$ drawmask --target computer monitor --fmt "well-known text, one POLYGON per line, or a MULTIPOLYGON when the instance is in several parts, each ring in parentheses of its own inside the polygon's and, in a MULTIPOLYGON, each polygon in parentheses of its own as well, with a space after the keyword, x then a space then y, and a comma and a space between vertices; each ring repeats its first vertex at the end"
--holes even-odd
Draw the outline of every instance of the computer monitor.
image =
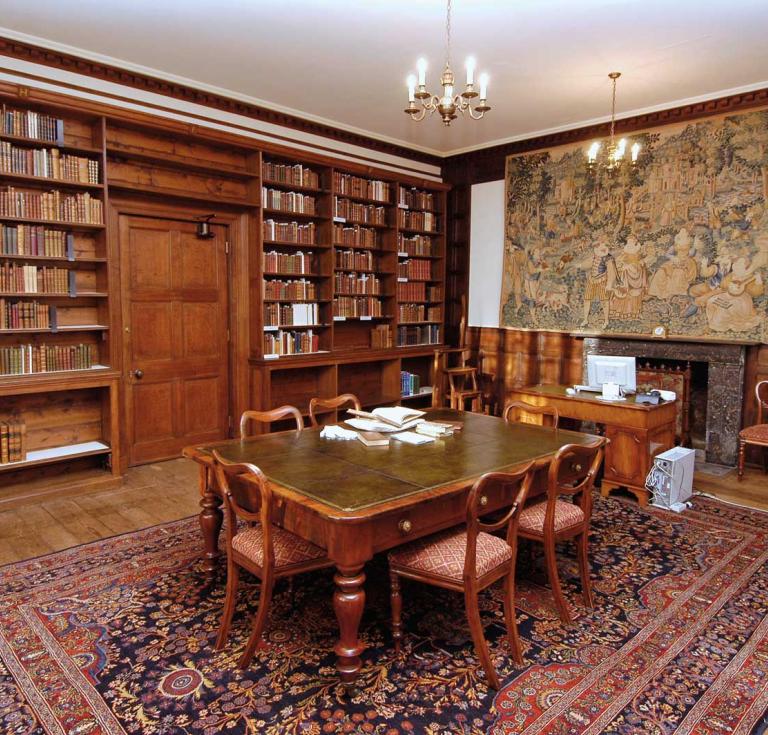
POLYGON ((631 357, 600 355, 587 355, 587 381, 590 386, 601 386, 605 383, 615 383, 626 389, 636 390, 636 357, 631 357))

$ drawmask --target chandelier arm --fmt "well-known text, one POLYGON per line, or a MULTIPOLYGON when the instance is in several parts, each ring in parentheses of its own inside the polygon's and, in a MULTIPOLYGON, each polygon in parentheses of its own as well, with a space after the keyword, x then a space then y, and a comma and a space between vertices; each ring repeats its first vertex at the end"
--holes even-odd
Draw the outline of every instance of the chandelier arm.
POLYGON ((416 122, 422 121, 426 116, 428 109, 426 105, 423 105, 421 111, 417 114, 411 114, 411 119, 416 122))
POLYGON ((473 120, 478 120, 484 117, 485 111, 482 111, 478 113, 477 114, 469 104, 468 107, 468 112, 470 116, 473 120))

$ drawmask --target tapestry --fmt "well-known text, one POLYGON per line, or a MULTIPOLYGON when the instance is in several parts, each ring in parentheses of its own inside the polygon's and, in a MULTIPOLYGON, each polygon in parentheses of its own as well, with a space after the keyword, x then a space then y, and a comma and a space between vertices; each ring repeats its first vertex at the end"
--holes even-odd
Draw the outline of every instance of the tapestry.
POLYGON ((258 579, 244 574, 232 631, 222 652, 213 648, 225 593, 224 563, 213 578, 206 577, 199 555, 201 540, 197 518, 190 518, 0 568, 0 733, 31 735, 319 735, 326 733, 423 735, 759 735, 768 702, 768 525, 764 514, 696 497, 693 508, 680 515, 617 499, 596 497, 590 542, 594 609, 583 607, 574 544, 558 546, 560 576, 574 616, 574 625, 561 624, 548 588, 540 546, 518 556, 517 615, 526 663, 516 666, 507 644, 500 582, 481 593, 480 607, 484 629, 501 683, 499 692, 489 689, 470 636, 461 595, 414 582, 403 581, 403 652, 397 655, 392 644, 386 554, 366 566, 366 605, 360 633, 365 645, 358 693, 351 697, 339 689, 333 649, 339 632, 332 606, 333 569, 297 576, 292 589, 278 582, 261 646, 248 670, 237 669, 258 599, 258 579))
POLYGON ((506 158, 505 248, 499 325, 513 328, 649 336, 660 327, 670 336, 738 341, 768 342, 766 279, 768 260, 768 111, 762 110, 631 135, 642 147, 636 165, 625 164, 618 173, 587 171, 586 143, 506 158))

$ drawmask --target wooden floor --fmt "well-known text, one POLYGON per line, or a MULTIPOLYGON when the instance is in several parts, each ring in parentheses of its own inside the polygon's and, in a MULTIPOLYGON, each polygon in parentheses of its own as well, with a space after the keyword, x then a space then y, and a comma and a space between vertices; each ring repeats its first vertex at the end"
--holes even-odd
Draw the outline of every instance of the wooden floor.
MULTIPOLYGON (((119 487, 105 492, 37 502, 0 512, 0 565, 53 552, 91 541, 190 516, 199 512, 199 497, 197 465, 185 458, 130 469, 119 487)), ((748 470, 742 483, 737 482, 735 469, 722 478, 697 473, 694 484, 695 490, 714 495, 726 501, 768 510, 768 477, 758 470, 748 470)))

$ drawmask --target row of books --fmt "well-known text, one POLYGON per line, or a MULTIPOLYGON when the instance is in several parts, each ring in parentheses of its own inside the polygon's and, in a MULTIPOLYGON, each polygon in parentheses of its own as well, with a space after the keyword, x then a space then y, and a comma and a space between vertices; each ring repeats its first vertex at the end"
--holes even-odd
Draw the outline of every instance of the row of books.
POLYGON ((423 282, 409 282, 407 283, 397 283, 397 297, 398 301, 426 301, 426 284, 423 282))
POLYGON ((334 190, 339 194, 357 197, 372 199, 384 202, 391 201, 390 193, 391 191, 391 185, 387 182, 379 180, 371 180, 334 171, 334 190))
POLYGON ((291 213, 316 214, 316 198, 312 196, 300 193, 262 187, 262 205, 264 208, 280 210, 291 213))
POLYGON ((401 371, 401 396, 410 396, 419 393, 421 387, 420 376, 417 374, 412 373, 408 371, 401 371))
POLYGON ((14 346, 0 348, 0 374, 7 375, 32 374, 37 373, 73 370, 88 369, 92 367, 94 347, 89 344, 67 345, 45 345, 22 344, 14 346))
POLYGON ((379 248, 379 239, 376 230, 357 225, 351 226, 345 226, 334 222, 333 229, 333 240, 335 244, 344 245, 350 245, 375 249, 379 248))
POLYGON ((0 173, 8 173, 70 181, 91 184, 99 184, 99 161, 90 158, 61 152, 58 148, 29 149, 16 146, 6 141, 0 141, 0 173))
POLYGON ((101 201, 93 197, 87 192, 70 195, 54 190, 46 192, 20 191, 10 186, 0 192, 0 217, 7 217, 51 220, 65 222, 92 224, 103 224, 103 207, 101 201))
POLYGON ((412 209, 430 210, 431 211, 435 210, 436 198, 435 194, 430 192, 413 188, 408 188, 400 187, 399 191, 398 204, 401 207, 412 209))
POLYGON ((314 303, 284 304, 268 303, 264 305, 264 327, 291 326, 308 326, 320 324, 320 313, 319 304, 314 303))
POLYGON ((432 324, 430 325, 408 326, 399 326, 397 330, 398 337, 397 342, 398 346, 410 346, 436 344, 441 344, 441 329, 439 324, 432 324))
POLYGON ((25 461, 26 456, 26 423, 18 417, 10 420, 0 421, 0 464, 6 464, 25 461))
POLYGON ((390 326, 381 324, 374 327, 371 331, 371 349, 386 349, 392 347, 392 331, 390 326))
POLYGON ((62 145, 64 141, 64 121, 51 115, 28 110, 18 110, 10 109, 3 105, 0 120, 0 129, 3 134, 48 141, 62 145))
POLYGON ((353 270, 373 270, 374 266, 374 260, 372 252, 364 250, 342 250, 336 249, 336 267, 353 270))
POLYGON ((277 182, 299 186, 315 188, 320 188, 320 181, 318 173, 300 164, 281 164, 265 160, 262 165, 262 174, 265 179, 277 182))
POLYGON ((276 333, 266 333, 264 336, 264 352, 265 356, 280 356, 311 353, 319 351, 319 336, 311 330, 297 331, 286 331, 280 330, 276 333))
POLYGON ((428 280, 432 279, 431 265, 431 261, 427 260, 411 259, 397 262, 397 274, 398 278, 418 279, 428 280))
POLYGON ((283 222, 272 219, 266 219, 263 224, 263 237, 265 241, 279 241, 300 244, 316 244, 316 224, 313 222, 305 224, 300 224, 296 222, 283 222))
POLYGON ((440 321, 440 317, 441 311, 440 307, 426 307, 422 304, 398 304, 398 319, 400 323, 431 321, 440 321))
POLYGON ((398 222, 400 227, 411 229, 421 230, 429 232, 437 232, 438 228, 438 218, 433 212, 412 211, 399 209, 398 222))
POLYGON ((306 279, 286 280, 288 281, 271 279, 264 279, 264 298, 274 300, 310 300, 318 298, 317 293, 317 287, 315 283, 306 279))
POLYGON ((276 251, 271 251, 263 253, 263 270, 266 272, 280 272, 300 274, 312 274, 312 255, 308 253, 304 253, 300 251, 290 254, 280 253, 276 251))
POLYGON ((48 305, 37 302, 13 302, 0 297, 0 330, 27 329, 50 329, 55 332, 57 328, 57 312, 55 305, 48 305))
POLYGON ((434 245, 431 237, 422 235, 406 236, 403 232, 398 232, 398 252, 405 253, 409 255, 436 255, 434 245))
POLYGON ((52 230, 42 226, 26 225, 19 225, 15 226, 0 224, 0 255, 26 255, 74 259, 74 238, 72 234, 59 230, 52 230))
POLYGON ((368 296, 339 296, 333 300, 333 313, 334 317, 341 317, 352 318, 364 316, 379 317, 383 315, 382 303, 379 298, 368 296))
POLYGON ((72 294, 75 287, 75 272, 64 268, 52 267, 45 267, 12 263, 2 263, 0 267, 0 292, 72 294))
POLYGON ((334 280, 335 293, 340 294, 377 295, 381 295, 381 282, 379 278, 372 274, 340 273, 336 273, 334 280))
POLYGON ((366 204, 339 197, 334 197, 334 217, 359 221, 365 223, 370 223, 382 225, 386 225, 386 209, 381 206, 377 206, 370 204, 366 204))

